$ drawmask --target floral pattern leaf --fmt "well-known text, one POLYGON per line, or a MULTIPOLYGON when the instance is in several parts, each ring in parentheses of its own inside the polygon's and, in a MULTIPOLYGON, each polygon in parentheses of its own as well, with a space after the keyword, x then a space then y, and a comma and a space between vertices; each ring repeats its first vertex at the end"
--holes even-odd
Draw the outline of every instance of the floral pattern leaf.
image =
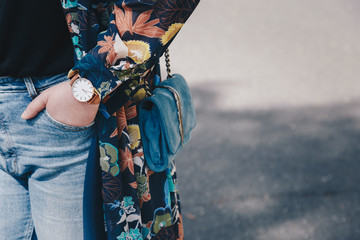
POLYGON ((159 38, 164 34, 164 30, 154 25, 159 24, 159 19, 156 19, 149 21, 151 15, 153 10, 146 11, 139 14, 134 22, 132 9, 126 6, 124 1, 121 8, 115 5, 114 9, 115 17, 116 15, 115 21, 110 22, 115 24, 121 36, 128 31, 132 36, 134 33, 151 38, 159 38))
POLYGON ((154 10, 155 14, 159 17, 160 21, 160 25, 163 29, 167 29, 171 24, 176 23, 184 23, 189 17, 198 3, 198 1, 192 0, 158 0, 157 4, 154 5, 154 10))
POLYGON ((126 147, 125 150, 120 149, 120 153, 121 163, 120 162, 121 168, 121 172, 124 172, 127 168, 133 175, 134 173, 134 166, 133 162, 132 155, 128 147, 126 147))

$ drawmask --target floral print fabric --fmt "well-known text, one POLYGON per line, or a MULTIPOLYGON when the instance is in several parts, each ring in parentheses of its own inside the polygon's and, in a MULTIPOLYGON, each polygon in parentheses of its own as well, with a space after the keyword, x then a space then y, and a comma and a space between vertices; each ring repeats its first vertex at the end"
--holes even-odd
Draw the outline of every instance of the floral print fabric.
POLYGON ((157 239, 183 239, 183 231, 175 164, 173 162, 165 172, 155 173, 149 169, 145 161, 138 123, 137 104, 145 97, 144 82, 148 81, 152 86, 160 82, 158 60, 167 48, 197 5, 200 0, 125 0, 115 1, 93 0, 61 0, 69 30, 75 50, 75 65, 69 73, 69 77, 78 76, 89 79, 100 94, 102 101, 96 121, 98 126, 98 144, 102 174, 103 207, 105 216, 105 226, 108 239, 124 240, 157 239))

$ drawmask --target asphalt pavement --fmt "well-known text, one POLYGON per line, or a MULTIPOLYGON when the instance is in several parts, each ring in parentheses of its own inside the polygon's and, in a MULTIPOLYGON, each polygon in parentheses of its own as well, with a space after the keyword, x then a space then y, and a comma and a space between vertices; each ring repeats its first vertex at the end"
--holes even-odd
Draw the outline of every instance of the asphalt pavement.
POLYGON ((170 48, 172 71, 183 74, 189 82, 197 112, 198 122, 190 141, 176 158, 184 223, 185 239, 192 240, 298 240, 302 239, 319 240, 360 240, 360 234, 360 63, 360 2, 353 0, 271 0, 229 0, 225 1, 203 0, 179 34, 170 48))

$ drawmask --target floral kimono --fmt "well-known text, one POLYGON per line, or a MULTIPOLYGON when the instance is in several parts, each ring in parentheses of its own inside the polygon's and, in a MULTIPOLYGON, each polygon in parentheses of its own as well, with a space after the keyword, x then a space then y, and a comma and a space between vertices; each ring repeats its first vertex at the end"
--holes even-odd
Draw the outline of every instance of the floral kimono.
POLYGON ((90 79, 102 100, 96 120, 98 132, 97 138, 94 139, 94 149, 89 157, 85 188, 84 221, 85 239, 131 240, 150 239, 183 239, 183 230, 175 166, 173 162, 164 172, 156 173, 149 169, 145 161, 138 123, 137 104, 145 97, 144 82, 148 81, 152 87, 160 82, 159 59, 195 8, 200 0, 122 0, 116 1, 94 0, 61 0, 67 23, 75 51, 75 64, 68 77, 80 77, 90 79), (97 192, 97 186, 101 187, 102 191, 97 192), (102 195, 102 200, 96 197, 102 195))

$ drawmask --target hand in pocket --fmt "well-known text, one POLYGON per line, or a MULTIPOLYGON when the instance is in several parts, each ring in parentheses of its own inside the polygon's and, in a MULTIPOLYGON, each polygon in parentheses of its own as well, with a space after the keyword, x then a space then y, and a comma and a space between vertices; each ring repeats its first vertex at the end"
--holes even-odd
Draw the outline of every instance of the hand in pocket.
POLYGON ((62 123, 73 126, 86 126, 93 122, 98 110, 99 104, 93 104, 83 103, 76 100, 72 94, 70 85, 69 81, 65 81, 58 84, 49 88, 44 91, 31 102, 21 116, 24 119, 30 119, 34 117, 41 111, 45 108, 49 114, 56 120, 62 123))

